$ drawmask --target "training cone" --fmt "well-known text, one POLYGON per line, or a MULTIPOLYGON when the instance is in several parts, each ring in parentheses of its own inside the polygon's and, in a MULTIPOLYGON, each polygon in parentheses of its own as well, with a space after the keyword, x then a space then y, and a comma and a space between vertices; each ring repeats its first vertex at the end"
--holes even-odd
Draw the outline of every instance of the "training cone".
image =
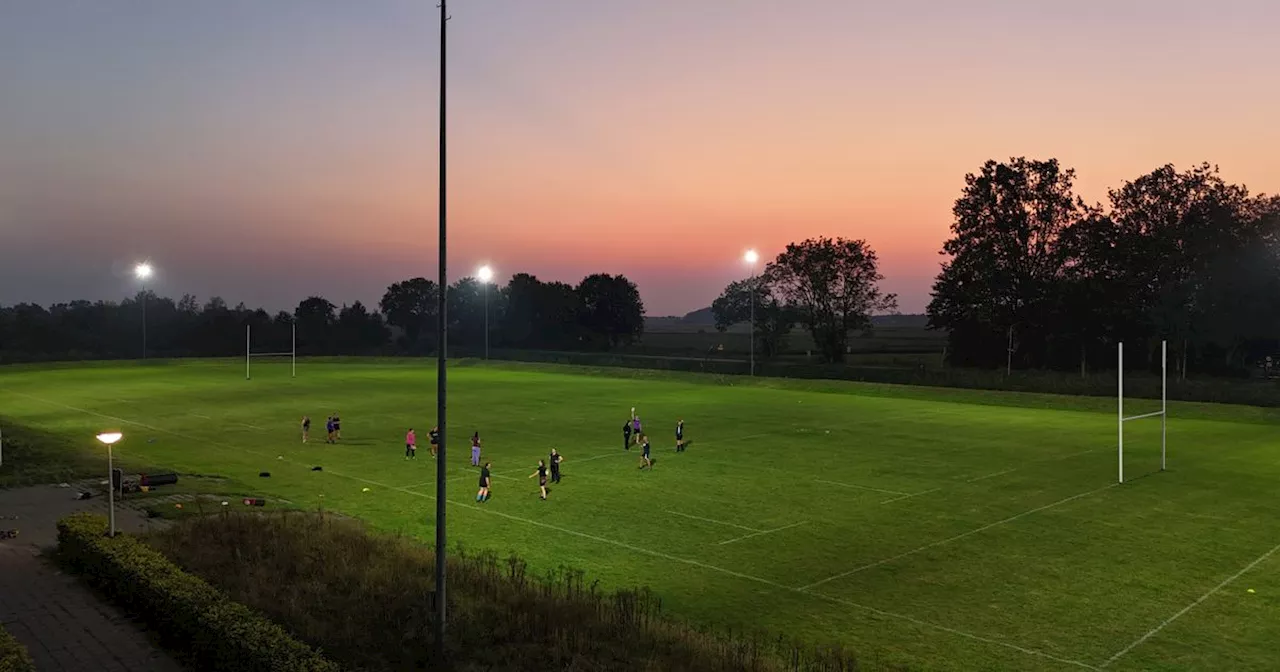
POLYGON ((361 490, 364 492, 369 492, 370 490, 370 488, 366 487, 361 490))
POLYGON ((1254 589, 1251 588, 1247 590, 1248 593, 1252 594, 1256 592, 1254 589))

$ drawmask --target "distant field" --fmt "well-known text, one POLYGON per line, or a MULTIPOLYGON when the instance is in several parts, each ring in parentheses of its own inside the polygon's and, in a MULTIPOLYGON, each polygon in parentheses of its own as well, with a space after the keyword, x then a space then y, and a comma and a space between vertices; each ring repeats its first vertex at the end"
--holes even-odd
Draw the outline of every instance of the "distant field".
MULTIPOLYGON (((705 356, 714 350, 720 357, 745 357, 750 349, 750 330, 744 324, 722 333, 711 326, 701 326, 676 323, 658 323, 647 328, 642 340, 627 351, 639 354, 694 356, 705 356)), ((865 334, 850 337, 849 344, 852 355, 847 359, 851 363, 865 363, 866 357, 904 355, 917 355, 913 360, 925 359, 939 366, 946 341, 946 334, 917 327, 880 326, 865 334)), ((805 329, 796 329, 790 334, 785 355, 787 359, 802 357, 814 349, 812 338, 805 329)))
MULTIPOLYGON (((536 567, 575 566, 613 586, 648 584, 680 616, 720 626, 753 627, 855 647, 869 664, 881 660, 930 669, 1274 670, 1280 667, 1280 529, 1275 524, 1275 484, 1280 477, 1276 413, 1253 408, 1173 404, 1169 428, 1170 472, 1158 473, 1158 422, 1134 423, 1125 437, 1131 482, 1117 487, 1113 400, 776 380, 751 381, 638 371, 594 373, 559 367, 464 363, 451 370, 450 535, 457 544, 518 553, 536 567), (630 406, 636 406, 654 438, 656 468, 640 472, 636 451, 623 451, 619 429, 630 406), (479 429, 496 475, 493 501, 478 506, 464 437, 479 429), (565 453, 564 481, 543 503, 529 474, 552 446, 565 453), (675 419, 684 418, 693 444, 684 455, 672 452, 675 419)), ((281 365, 261 365, 250 382, 234 362, 0 369, 0 417, 65 437, 69 450, 95 451, 93 433, 116 426, 127 433, 116 454, 127 462, 228 478, 227 488, 350 513, 386 530, 433 538, 434 466, 424 443, 435 414, 432 361, 301 362, 297 380, 281 365), (319 437, 326 413, 343 415, 344 443, 301 445, 295 428, 303 413, 311 414, 319 437), (403 459, 402 435, 412 425, 423 439, 416 462, 403 459)), ((1150 402, 1134 402, 1130 412, 1149 410, 1150 402)))

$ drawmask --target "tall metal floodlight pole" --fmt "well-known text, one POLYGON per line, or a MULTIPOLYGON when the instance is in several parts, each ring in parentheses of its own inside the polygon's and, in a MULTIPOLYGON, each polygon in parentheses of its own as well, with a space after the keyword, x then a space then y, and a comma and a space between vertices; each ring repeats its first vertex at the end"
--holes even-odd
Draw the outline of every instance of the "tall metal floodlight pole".
POLYGON ((144 361, 147 357, 147 320, 146 315, 147 295, 148 291, 145 283, 153 275, 153 269, 151 265, 145 261, 136 265, 134 269, 134 275, 139 281, 143 283, 143 290, 141 294, 142 338, 142 358, 144 361))
POLYGON ((439 248, 437 394, 437 423, 439 434, 437 465, 436 504, 435 584, 436 596, 436 649, 438 662, 443 665, 445 648, 446 618, 446 521, 447 425, 446 421, 447 297, 447 210, 446 169, 447 70, 446 66, 447 48, 447 0, 441 0, 439 4, 440 14, 438 181, 438 222, 439 248))
POLYGON ((750 375, 754 377, 755 361, 754 355, 756 338, 755 329, 756 278, 755 270, 758 259, 758 253, 754 250, 749 250, 744 254, 744 259, 751 269, 751 278, 749 286, 750 320, 750 375))
POLYGON ((488 288, 493 276, 493 271, 490 266, 484 265, 478 271, 478 278, 482 284, 482 288, 484 301, 484 359, 489 359, 489 309, 488 288))

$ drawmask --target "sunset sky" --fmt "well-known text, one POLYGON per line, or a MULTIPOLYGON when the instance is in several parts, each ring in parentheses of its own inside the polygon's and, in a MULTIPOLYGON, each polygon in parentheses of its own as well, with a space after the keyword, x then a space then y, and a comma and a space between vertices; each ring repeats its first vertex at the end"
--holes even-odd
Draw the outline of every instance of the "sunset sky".
MULTIPOLYGON (((864 238, 879 252, 887 290, 899 293, 903 312, 923 311, 963 176, 989 158, 1056 157, 1079 171, 1078 189, 1088 199, 1162 164, 1217 163, 1226 178, 1262 192, 1280 192, 1280 3, 1275 0, 899 0, 891 3, 848 0, 455 0, 450 3, 450 276, 459 277, 490 261, 504 278, 517 270, 575 283, 589 272, 624 273, 638 284, 650 315, 680 314, 709 304, 726 283, 748 274, 740 255, 751 246, 770 259, 788 242, 821 235, 864 238)), ((123 297, 136 291, 126 269, 146 257, 158 267, 155 291, 289 309, 308 294, 375 304, 388 283, 413 276, 436 276, 437 32, 435 0, 5 0, 0 3, 0 304, 123 297)))

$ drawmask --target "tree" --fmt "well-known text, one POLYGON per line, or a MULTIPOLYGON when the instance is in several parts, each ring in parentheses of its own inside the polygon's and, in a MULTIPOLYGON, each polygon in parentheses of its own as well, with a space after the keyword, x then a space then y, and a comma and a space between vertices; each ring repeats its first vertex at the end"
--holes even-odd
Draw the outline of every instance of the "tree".
POLYGON ((1024 350, 1031 359, 1043 358, 1047 325, 1053 303, 1051 293, 1059 279, 1063 261, 1058 242, 1064 231, 1079 219, 1084 206, 1073 192, 1074 171, 1062 169, 1055 158, 1040 162, 1015 157, 1007 163, 986 162, 977 174, 966 174, 964 191, 953 207, 952 237, 943 244, 942 254, 950 256, 934 284, 933 297, 927 310, 932 328, 948 329, 952 357, 964 364, 992 365, 999 361, 1011 368, 1016 350, 1024 350), (995 336, 1003 332, 1005 340, 995 336))
POLYGON ((301 301, 295 311, 298 350, 305 350, 310 354, 330 354, 334 352, 335 338, 334 328, 337 321, 335 305, 322 297, 313 296, 301 301))
POLYGON ((750 322, 752 315, 752 294, 754 289, 754 331, 753 336, 760 347, 759 355, 765 358, 775 357, 785 350, 787 339, 796 322, 795 311, 775 297, 770 286, 760 277, 747 280, 736 281, 727 286, 711 307, 717 331, 724 332, 731 326, 750 322))
POLYGON ((420 353, 428 351, 436 342, 434 331, 438 324, 438 286, 432 281, 419 277, 390 285, 387 289, 379 304, 381 311, 389 325, 399 328, 404 332, 403 345, 411 351, 420 353))
POLYGON ((387 342, 389 335, 379 314, 369 312, 362 302, 357 301, 349 306, 344 305, 338 315, 336 332, 337 350, 345 354, 366 354, 379 348, 387 342))
POLYGON ((586 335, 593 342, 607 348, 612 348, 622 344, 629 344, 644 333, 644 307, 635 284, 622 275, 594 274, 582 279, 575 291, 580 304, 579 321, 586 335))
POLYGON ((808 329, 822 357, 829 362, 843 362, 850 331, 869 329, 871 314, 895 309, 896 295, 882 293, 877 283, 884 278, 878 271, 878 261, 875 253, 864 240, 833 239, 824 237, 791 244, 764 270, 764 280, 776 294, 795 310, 798 318, 808 329))
POLYGON ((476 278, 466 277, 459 280, 449 287, 447 299, 450 336, 450 344, 483 345, 485 317, 485 297, 482 292, 487 291, 476 278))

